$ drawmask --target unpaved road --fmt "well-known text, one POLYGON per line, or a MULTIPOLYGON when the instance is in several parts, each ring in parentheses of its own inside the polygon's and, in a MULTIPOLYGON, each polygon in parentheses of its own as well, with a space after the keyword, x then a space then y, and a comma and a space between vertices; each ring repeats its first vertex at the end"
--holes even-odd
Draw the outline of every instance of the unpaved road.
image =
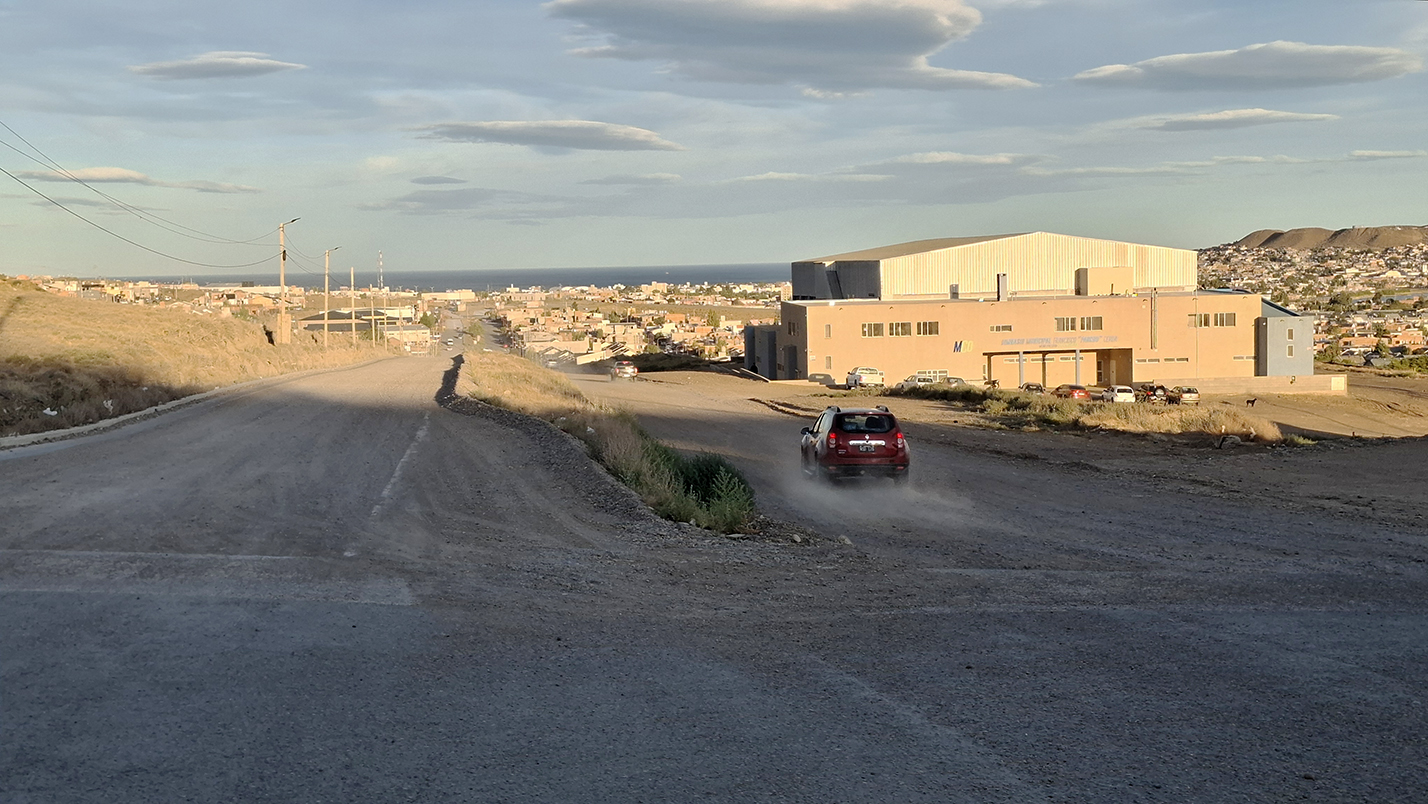
POLYGON ((803 484, 795 473, 797 420, 746 400, 753 392, 731 378, 613 384, 582 378, 586 392, 624 401, 654 430, 681 445, 724 451, 749 473, 770 513, 804 522, 830 537, 811 546, 724 539, 659 521, 593 468, 567 437, 500 411, 463 415, 435 404, 450 360, 415 357, 258 386, 99 436, 0 452, 0 796, 4 801, 749 801, 832 802, 1419 801, 1428 775, 1428 603, 1423 529, 1157 479, 1074 459, 1074 444, 1034 454, 932 424, 911 425, 919 474, 906 493, 870 484, 834 493, 803 484))

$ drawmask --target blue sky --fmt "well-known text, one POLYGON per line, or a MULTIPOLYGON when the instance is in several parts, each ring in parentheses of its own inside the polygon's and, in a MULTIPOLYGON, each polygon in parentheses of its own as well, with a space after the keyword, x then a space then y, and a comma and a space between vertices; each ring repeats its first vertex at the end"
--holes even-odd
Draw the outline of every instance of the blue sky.
POLYGON ((275 248, 277 223, 300 217, 287 231, 309 267, 336 245, 333 268, 369 270, 381 249, 391 270, 777 262, 921 238, 1042 230, 1194 248, 1232 240, 1258 228, 1428 223, 1428 2, 1409 0, 1210 2, 1142 0, 558 0, 551 2, 240 2, 0 0, 0 123, 0 167, 34 189, 0 174, 0 273, 203 274, 266 258, 275 248), (201 266, 159 256, 97 230, 33 191, 136 243, 201 266))

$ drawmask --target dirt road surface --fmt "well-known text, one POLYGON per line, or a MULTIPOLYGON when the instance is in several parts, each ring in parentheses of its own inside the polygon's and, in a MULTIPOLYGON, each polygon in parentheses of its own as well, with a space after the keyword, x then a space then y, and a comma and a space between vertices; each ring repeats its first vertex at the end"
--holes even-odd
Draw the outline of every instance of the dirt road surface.
MULTIPOLYGON (((1418 801, 1428 778, 1426 532, 1412 517, 1362 516, 1363 509, 1193 481, 1204 474, 1138 471, 1132 454, 1055 438, 1033 443, 936 422, 935 410, 909 425, 918 473, 907 490, 865 483, 833 490, 804 483, 795 468, 798 419, 756 401, 769 387, 719 375, 675 375, 627 384, 581 377, 583 391, 633 408, 652 431, 680 446, 725 452, 754 480, 764 510, 824 534, 813 545, 730 539, 659 521, 554 429, 494 410, 464 415, 437 405, 449 359, 410 358, 255 386, 102 435, 0 452, 0 788, 6 801, 724 801, 837 802, 1418 801)), ((1235 459, 1285 468, 1261 451, 1235 459)))

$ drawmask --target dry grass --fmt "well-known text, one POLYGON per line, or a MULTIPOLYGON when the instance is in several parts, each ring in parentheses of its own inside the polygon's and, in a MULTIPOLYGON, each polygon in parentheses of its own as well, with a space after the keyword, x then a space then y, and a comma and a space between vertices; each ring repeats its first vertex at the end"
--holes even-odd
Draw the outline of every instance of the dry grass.
POLYGON ((1210 405, 1151 405, 1140 403, 1079 402, 1066 399, 966 386, 943 389, 917 389, 885 392, 889 394, 948 401, 970 410, 976 410, 1002 426, 1037 426, 1071 429, 1108 429, 1131 433, 1235 435, 1245 440, 1263 443, 1281 443, 1283 436, 1277 425, 1265 419, 1244 413, 1237 409, 1210 405))
POLYGON ((683 455, 647 435, 632 415, 594 405, 560 374, 513 355, 472 349, 465 352, 463 368, 464 391, 478 400, 550 421, 586 444, 594 458, 638 494, 659 516, 727 533, 738 532, 747 526, 754 513, 753 489, 738 471, 722 457, 709 454, 683 455))
POLYGON ((332 338, 333 349, 324 351, 318 338, 299 333, 291 345, 270 346, 260 324, 227 318, 199 316, 183 311, 74 299, 41 292, 29 284, 0 279, 0 435, 25 434, 85 424, 139 410, 191 394, 244 381, 309 369, 345 365, 389 354, 386 348, 361 342, 354 348, 343 338, 332 338))

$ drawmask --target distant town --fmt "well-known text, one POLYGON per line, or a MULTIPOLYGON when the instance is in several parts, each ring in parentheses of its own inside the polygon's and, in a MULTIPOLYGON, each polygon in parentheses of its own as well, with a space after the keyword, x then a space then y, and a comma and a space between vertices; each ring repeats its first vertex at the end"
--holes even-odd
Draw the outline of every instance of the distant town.
MULTIPOLYGON (((369 287, 333 287, 330 292, 293 285, 169 283, 42 276, 22 277, 55 294, 121 303, 182 308, 199 315, 237 316, 274 325, 280 308, 293 315, 295 330, 398 341, 409 351, 428 352, 443 314, 478 304, 498 319, 515 351, 549 362, 582 364, 621 355, 658 352, 687 354, 719 362, 742 357, 744 327, 779 323, 779 303, 791 297, 790 283, 654 283, 600 287, 587 285, 511 287, 495 291, 458 290, 422 291, 369 287)), ((1343 237, 1347 230, 1298 241, 1284 239, 1304 230, 1290 230, 1199 250, 1199 283, 1202 288, 1234 288, 1254 293, 1315 319, 1315 348, 1325 358, 1389 359, 1428 352, 1428 319, 1423 313, 1428 292, 1428 242, 1365 247, 1343 237)))
POLYGON ((642 285, 530 287, 488 291, 469 290, 422 291, 369 287, 334 287, 328 292, 295 286, 262 286, 252 283, 209 285, 140 281, 19 276, 50 293, 99 301, 183 309, 198 315, 247 318, 274 328, 280 308, 293 317, 296 330, 318 335, 388 339, 417 354, 430 351, 444 315, 478 306, 500 321, 512 350, 546 362, 580 364, 621 355, 658 352, 686 354, 714 361, 728 361, 742 356, 744 326, 777 323, 779 302, 789 297, 790 283, 647 283, 642 285))

